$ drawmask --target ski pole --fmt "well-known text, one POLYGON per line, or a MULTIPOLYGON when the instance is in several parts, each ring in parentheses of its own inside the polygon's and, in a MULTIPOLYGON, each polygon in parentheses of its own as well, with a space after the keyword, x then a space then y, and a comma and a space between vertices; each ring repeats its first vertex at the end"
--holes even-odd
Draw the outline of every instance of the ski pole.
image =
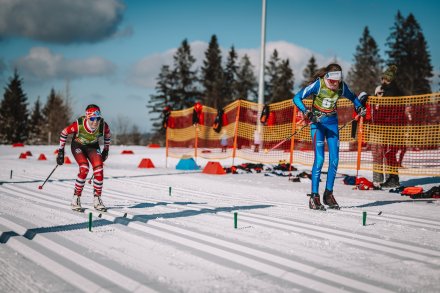
POLYGON ((57 164, 51 172, 48 177, 47 177, 42 185, 38 186, 38 189, 42 189, 44 185, 48 180, 54 172, 59 165, 57 164))
POLYGON ((359 120, 357 119, 361 116, 358 115, 357 116, 344 124, 338 129, 339 131, 352 122, 356 120, 359 120))
POLYGON ((301 127, 301 128, 297 130, 293 133, 277 144, 270 149, 264 152, 267 153, 278 147, 288 140, 290 139, 299 132, 303 130, 303 129, 309 125, 310 124, 306 124, 301 127))
POLYGON ((94 175, 93 173, 91 177, 88 181, 88 182, 90 185, 93 179, 94 175))

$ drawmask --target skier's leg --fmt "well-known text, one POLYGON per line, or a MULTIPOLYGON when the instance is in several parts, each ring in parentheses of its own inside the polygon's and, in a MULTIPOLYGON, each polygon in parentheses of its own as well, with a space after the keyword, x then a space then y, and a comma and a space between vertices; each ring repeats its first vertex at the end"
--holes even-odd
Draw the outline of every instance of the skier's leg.
POLYGON ((322 167, 324 162, 324 139, 325 139, 324 135, 323 128, 320 123, 316 124, 312 124, 311 129, 312 144, 314 149, 314 164, 312 170, 312 193, 319 193, 319 185, 322 167))
POLYGON ((338 126, 335 122, 335 124, 330 124, 326 125, 326 134, 327 142, 329 153, 329 162, 328 173, 327 177, 326 186, 323 196, 323 202, 331 208, 334 209, 339 209, 339 206, 335 199, 333 195, 333 189, 337 171, 339 159, 339 131, 338 126))
POLYGON ((326 184, 326 190, 332 191, 334 186, 339 160, 339 141, 338 124, 330 124, 325 126, 327 127, 326 134, 327 142, 329 153, 329 163, 327 179, 326 184))
POLYGON ((72 154, 77 163, 79 167, 79 170, 75 184, 75 194, 79 196, 81 196, 82 191, 85 184, 86 178, 89 171, 89 165, 87 159, 87 157, 80 145, 76 143, 72 142, 71 148, 72 152, 72 154))
POLYGON ((92 164, 94 179, 93 177, 94 195, 94 205, 95 209, 104 210, 106 209, 101 199, 103 182, 103 164, 101 155, 99 149, 92 148, 88 150, 88 158, 92 164))
POLYGON ((73 156, 77 163, 79 167, 79 171, 76 180, 74 190, 74 194, 71 205, 73 209, 81 209, 81 204, 80 199, 86 180, 87 175, 89 171, 89 167, 86 155, 80 145, 74 142, 72 142, 71 148, 73 156))
POLYGON ((87 156, 92 166, 93 170, 93 177, 94 195, 96 195, 100 196, 102 192, 103 178, 103 164, 99 149, 91 148, 89 148, 87 152, 87 156))

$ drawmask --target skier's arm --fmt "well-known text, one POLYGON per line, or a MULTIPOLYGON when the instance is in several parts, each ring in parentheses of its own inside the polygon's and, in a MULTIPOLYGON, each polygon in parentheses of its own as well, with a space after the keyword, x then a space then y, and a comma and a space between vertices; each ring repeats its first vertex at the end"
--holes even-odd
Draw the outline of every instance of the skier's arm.
POLYGON ((317 79, 317 80, 306 87, 301 89, 293 98, 293 102, 298 108, 302 113, 306 113, 308 109, 307 109, 302 100, 309 96, 313 94, 317 94, 319 93, 320 85, 319 79, 317 79))
POLYGON ((59 143, 59 149, 64 149, 68 135, 71 134, 77 133, 78 131, 78 125, 76 121, 74 122, 62 130, 60 134, 59 143))
POLYGON ((101 153, 103 163, 106 159, 107 159, 109 151, 110 142, 111 138, 111 133, 109 127, 107 123, 105 123, 104 126, 104 147, 101 153))
POLYGON ((104 126, 104 149, 107 149, 108 151, 111 141, 111 134, 110 129, 107 123, 105 123, 104 126))
POLYGON ((345 82, 343 82, 342 87, 342 96, 346 97, 348 99, 353 102, 356 109, 360 107, 362 107, 362 105, 358 98, 349 88, 345 82))

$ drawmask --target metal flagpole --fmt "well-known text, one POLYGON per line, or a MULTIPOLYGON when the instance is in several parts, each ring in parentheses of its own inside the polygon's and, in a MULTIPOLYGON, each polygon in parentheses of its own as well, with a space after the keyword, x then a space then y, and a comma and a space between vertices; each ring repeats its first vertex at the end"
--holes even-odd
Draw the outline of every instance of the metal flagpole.
POLYGON ((261 31, 261 35, 260 58, 259 79, 258 102, 258 108, 257 127, 258 133, 261 133, 261 124, 260 119, 262 110, 264 103, 264 80, 265 58, 265 47, 266 13, 266 0, 262 0, 262 8, 261 31))

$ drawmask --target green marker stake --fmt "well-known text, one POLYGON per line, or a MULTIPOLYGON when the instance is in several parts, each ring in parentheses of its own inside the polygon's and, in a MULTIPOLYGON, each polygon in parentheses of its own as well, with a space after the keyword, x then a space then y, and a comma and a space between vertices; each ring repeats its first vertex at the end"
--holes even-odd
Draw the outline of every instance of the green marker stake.
POLYGON ((12 179, 13 171, 12 169, 10 172, 10 179, 12 179))
POLYGON ((363 226, 367 226, 366 225, 367 212, 365 210, 363 213, 363 226))
POLYGON ((170 185, 169 190, 169 196, 171 196, 171 192, 172 188, 170 185))
POLYGON ((91 233, 92 229, 92 214, 90 211, 89 216, 89 230, 91 233))
POLYGON ((237 229, 238 215, 238 213, 236 212, 234 212, 234 228, 237 229))

